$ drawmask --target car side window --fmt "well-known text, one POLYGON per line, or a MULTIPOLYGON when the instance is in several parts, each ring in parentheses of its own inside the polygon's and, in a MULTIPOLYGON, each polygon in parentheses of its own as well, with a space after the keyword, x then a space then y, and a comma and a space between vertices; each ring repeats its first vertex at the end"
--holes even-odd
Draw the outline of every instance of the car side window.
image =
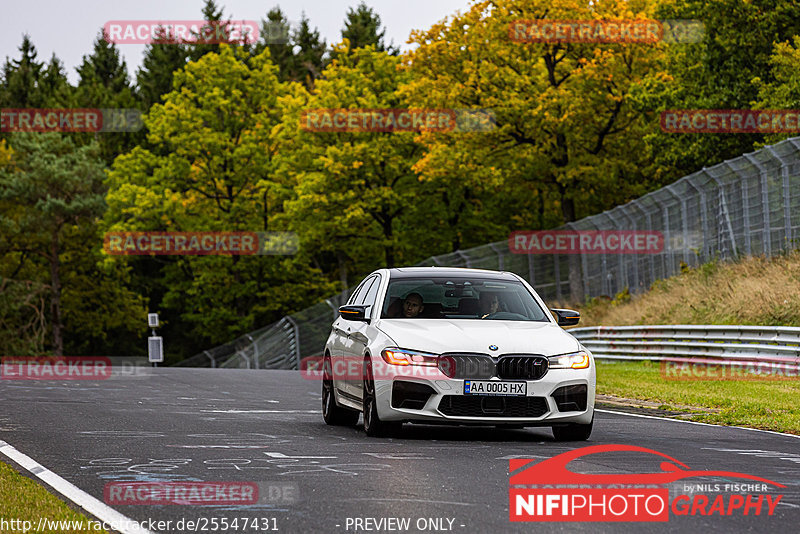
POLYGON ((356 300, 359 296, 366 283, 370 280, 366 279, 361 283, 351 295, 348 301, 347 300, 347 305, 354 305, 356 304, 356 300))
POLYGON ((373 285, 375 285, 375 281, 377 277, 373 276, 366 280, 361 291, 360 292, 354 303, 355 305, 359 305, 370 304, 366 302, 366 298, 369 294, 373 285))
POLYGON ((364 292, 363 305, 374 306, 378 291, 381 284, 380 276, 374 276, 374 283, 364 292))

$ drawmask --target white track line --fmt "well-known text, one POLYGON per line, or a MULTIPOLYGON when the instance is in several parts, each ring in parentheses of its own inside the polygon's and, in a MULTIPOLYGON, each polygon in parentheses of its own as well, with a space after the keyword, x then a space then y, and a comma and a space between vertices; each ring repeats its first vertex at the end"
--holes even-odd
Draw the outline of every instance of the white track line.
POLYGON ((765 433, 800 439, 800 435, 791 434, 752 428, 728 425, 720 425, 672 418, 630 413, 601 409, 594 409, 598 412, 644 418, 663 420, 696 425, 710 426, 720 428, 735 428, 737 429, 765 433))
POLYGON ((127 517, 95 498, 41 465, 28 456, 22 453, 4 441, 0 440, 0 452, 46 483, 62 495, 106 524, 114 530, 126 534, 153 534, 152 532, 140 527, 138 522, 127 517))

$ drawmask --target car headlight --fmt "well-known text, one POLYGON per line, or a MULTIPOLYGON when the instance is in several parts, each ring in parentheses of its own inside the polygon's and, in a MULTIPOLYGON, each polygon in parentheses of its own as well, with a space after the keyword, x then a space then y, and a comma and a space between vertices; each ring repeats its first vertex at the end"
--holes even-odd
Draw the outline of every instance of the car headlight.
POLYGON ((561 355, 551 356, 548 358, 549 362, 549 369, 584 369, 589 367, 590 360, 589 355, 586 351, 579 351, 577 352, 561 355))
POLYGON ((412 365, 436 367, 438 363, 438 355, 424 352, 399 348, 389 347, 380 352, 384 362, 394 365, 401 365, 403 366, 412 365))

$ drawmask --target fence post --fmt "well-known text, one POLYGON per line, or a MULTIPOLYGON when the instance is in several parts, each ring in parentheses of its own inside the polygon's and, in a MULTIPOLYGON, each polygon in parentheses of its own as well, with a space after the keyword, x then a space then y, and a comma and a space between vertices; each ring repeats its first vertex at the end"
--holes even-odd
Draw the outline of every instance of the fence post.
MULTIPOLYGON (((628 280, 628 276, 624 258, 620 251, 616 252, 618 269, 617 282, 617 287, 614 292, 615 294, 621 292, 626 287, 630 288, 630 284, 628 280)), ((617 218, 615 217, 614 212, 618 210, 618 207, 606 213, 608 217, 611 220, 615 230, 620 231, 622 229, 617 218)))
POLYGON ((764 252, 766 256, 771 256, 771 218, 769 202, 768 179, 766 172, 762 172, 761 175, 762 197, 764 228, 764 234, 763 238, 764 242, 764 252))
MULTIPOLYGON (((700 264, 709 261, 708 246, 708 232, 707 211, 705 190, 691 180, 687 180, 687 185, 696 190, 700 198, 700 210, 702 230, 702 240, 701 249, 702 251, 700 264)), ((708 177, 711 177, 704 168, 699 174, 704 174, 708 177)))
MULTIPOLYGON (((581 258, 582 268, 582 274, 584 290, 584 301, 592 296, 589 283, 589 278, 590 272, 588 264, 588 256, 583 250, 580 254, 581 258)), ((586 220, 591 223, 592 219, 590 218, 586 220)), ((592 223, 593 227, 595 225, 592 223)))
MULTIPOLYGON (((672 248, 672 233, 669 229, 670 224, 669 219, 668 209, 665 205, 664 213, 667 229, 668 234, 669 232, 670 245, 672 248)), ((669 263, 670 267, 670 271, 669 275, 672 275, 675 271, 674 258, 675 260, 674 254, 671 248, 670 255, 670 259, 669 263)), ((678 201, 672 204, 678 204, 681 199, 671 188, 671 186, 668 186, 663 189, 668 192, 672 197, 678 201)), ((684 214, 683 209, 681 213, 682 217, 684 214)), ((684 240, 687 238, 684 234, 684 240)), ((685 250, 684 253, 685 256, 685 250)))
POLYGON ((498 270, 503 271, 505 270, 504 263, 504 256, 502 252, 497 250, 498 249, 494 246, 497 244, 493 243, 490 243, 489 246, 497 255, 498 259, 498 270))
POLYGON ((556 285, 556 298, 558 301, 562 301, 562 296, 561 283, 559 259, 560 259, 558 254, 553 254, 554 262, 554 274, 556 285))
MULTIPOLYGON (((608 294, 605 290, 606 284, 605 274, 606 268, 605 257, 605 253, 598 255, 590 255, 582 250, 581 254, 584 283, 584 294, 585 298, 591 298, 598 295, 608 294), (601 270, 600 279, 600 287, 592 287, 590 280, 590 274, 592 270, 590 267, 590 258, 594 268, 598 268, 601 270)), ((595 215, 584 219, 591 228, 585 228, 585 230, 598 230, 598 226, 595 221, 599 216, 595 215)))
POLYGON ((769 203, 768 181, 767 172, 762 164, 750 154, 745 154, 744 157, 754 165, 758 169, 760 177, 761 196, 763 221, 762 238, 763 242, 762 249, 762 253, 767 256, 771 256, 771 225, 769 203))
POLYGON ((787 252, 792 249, 792 244, 791 206, 790 199, 791 192, 790 187, 789 167, 784 159, 777 154, 771 146, 766 148, 774 158, 780 162, 781 168, 782 188, 784 215, 784 231, 785 237, 784 244, 784 248, 787 252))
POLYGON ((718 224, 718 247, 722 259, 726 259, 738 256, 738 253, 735 236, 732 226, 729 210, 724 192, 724 184, 717 178, 709 174, 718 186, 719 210, 717 218, 718 224), (727 227, 731 244, 731 255, 726 255, 726 249, 723 248, 724 238, 724 228, 727 227))
MULTIPOLYGON (((631 254, 629 260, 628 260, 632 267, 631 272, 632 275, 634 292, 638 291, 639 287, 639 262, 637 254, 631 254)), ((635 220, 624 207, 620 211, 623 216, 627 218, 630 224, 629 230, 636 231, 637 227, 635 220)))
POLYGON ((791 193, 790 188, 789 167, 782 162, 781 172, 782 174, 782 185, 784 200, 784 216, 785 238, 785 250, 789 252, 792 248, 792 234, 790 197, 791 193))
POLYGON ((681 218, 683 237, 683 250, 684 262, 689 266, 690 260, 688 245, 689 243, 688 226, 688 213, 687 202, 685 198, 680 196, 672 190, 674 184, 667 185, 665 189, 673 195, 673 197, 679 200, 681 212, 681 218))
POLYGON ((528 267, 529 281, 531 286, 535 287, 535 283, 534 260, 534 255, 529 252, 527 255, 528 263, 528 267))
MULTIPOLYGON (((650 276, 648 280, 643 286, 648 287, 656 280, 655 269, 655 262, 654 253, 649 253, 648 258, 649 272, 650 276)), ((642 207, 640 207, 636 201, 632 205, 639 209, 641 213, 643 213, 645 217, 646 226, 648 231, 653 231, 652 218, 649 212, 645 211, 642 207)), ((664 252, 662 249, 662 255, 664 252)), ((662 236, 663 239, 663 233, 662 236)))
POLYGON ((338 308, 332 303, 330 298, 325 300, 326 303, 331 307, 333 314, 333 321, 337 320, 338 312, 338 308))
POLYGON ((249 333, 245 336, 250 339, 253 349, 254 367, 255 369, 259 369, 259 357, 257 345, 255 341, 249 333))
POLYGON ((284 317, 290 322, 293 327, 294 332, 295 350, 296 368, 300 370, 301 356, 300 345, 299 328, 295 320, 290 316, 284 317))
MULTIPOLYGON (((584 283, 583 278, 588 273, 582 272, 580 260, 575 254, 569 254, 568 259, 570 299, 573 303, 584 303, 584 283)), ((575 231, 574 224, 571 222, 563 225, 571 231, 575 231)))

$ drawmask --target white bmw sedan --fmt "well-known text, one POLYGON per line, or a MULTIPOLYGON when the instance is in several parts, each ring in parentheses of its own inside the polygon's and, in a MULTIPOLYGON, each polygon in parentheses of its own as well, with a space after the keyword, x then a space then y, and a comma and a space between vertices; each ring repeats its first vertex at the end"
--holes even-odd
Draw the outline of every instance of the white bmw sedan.
POLYGON ((355 425, 363 412, 364 428, 369 436, 385 435, 399 429, 403 422, 495 425, 516 427, 551 426, 556 440, 588 440, 593 422, 596 377, 593 355, 561 327, 578 323, 579 313, 569 310, 552 310, 552 315, 538 294, 524 279, 512 273, 484 270, 430 267, 377 270, 364 279, 340 311, 324 349, 322 381, 323 418, 330 425, 355 425))

